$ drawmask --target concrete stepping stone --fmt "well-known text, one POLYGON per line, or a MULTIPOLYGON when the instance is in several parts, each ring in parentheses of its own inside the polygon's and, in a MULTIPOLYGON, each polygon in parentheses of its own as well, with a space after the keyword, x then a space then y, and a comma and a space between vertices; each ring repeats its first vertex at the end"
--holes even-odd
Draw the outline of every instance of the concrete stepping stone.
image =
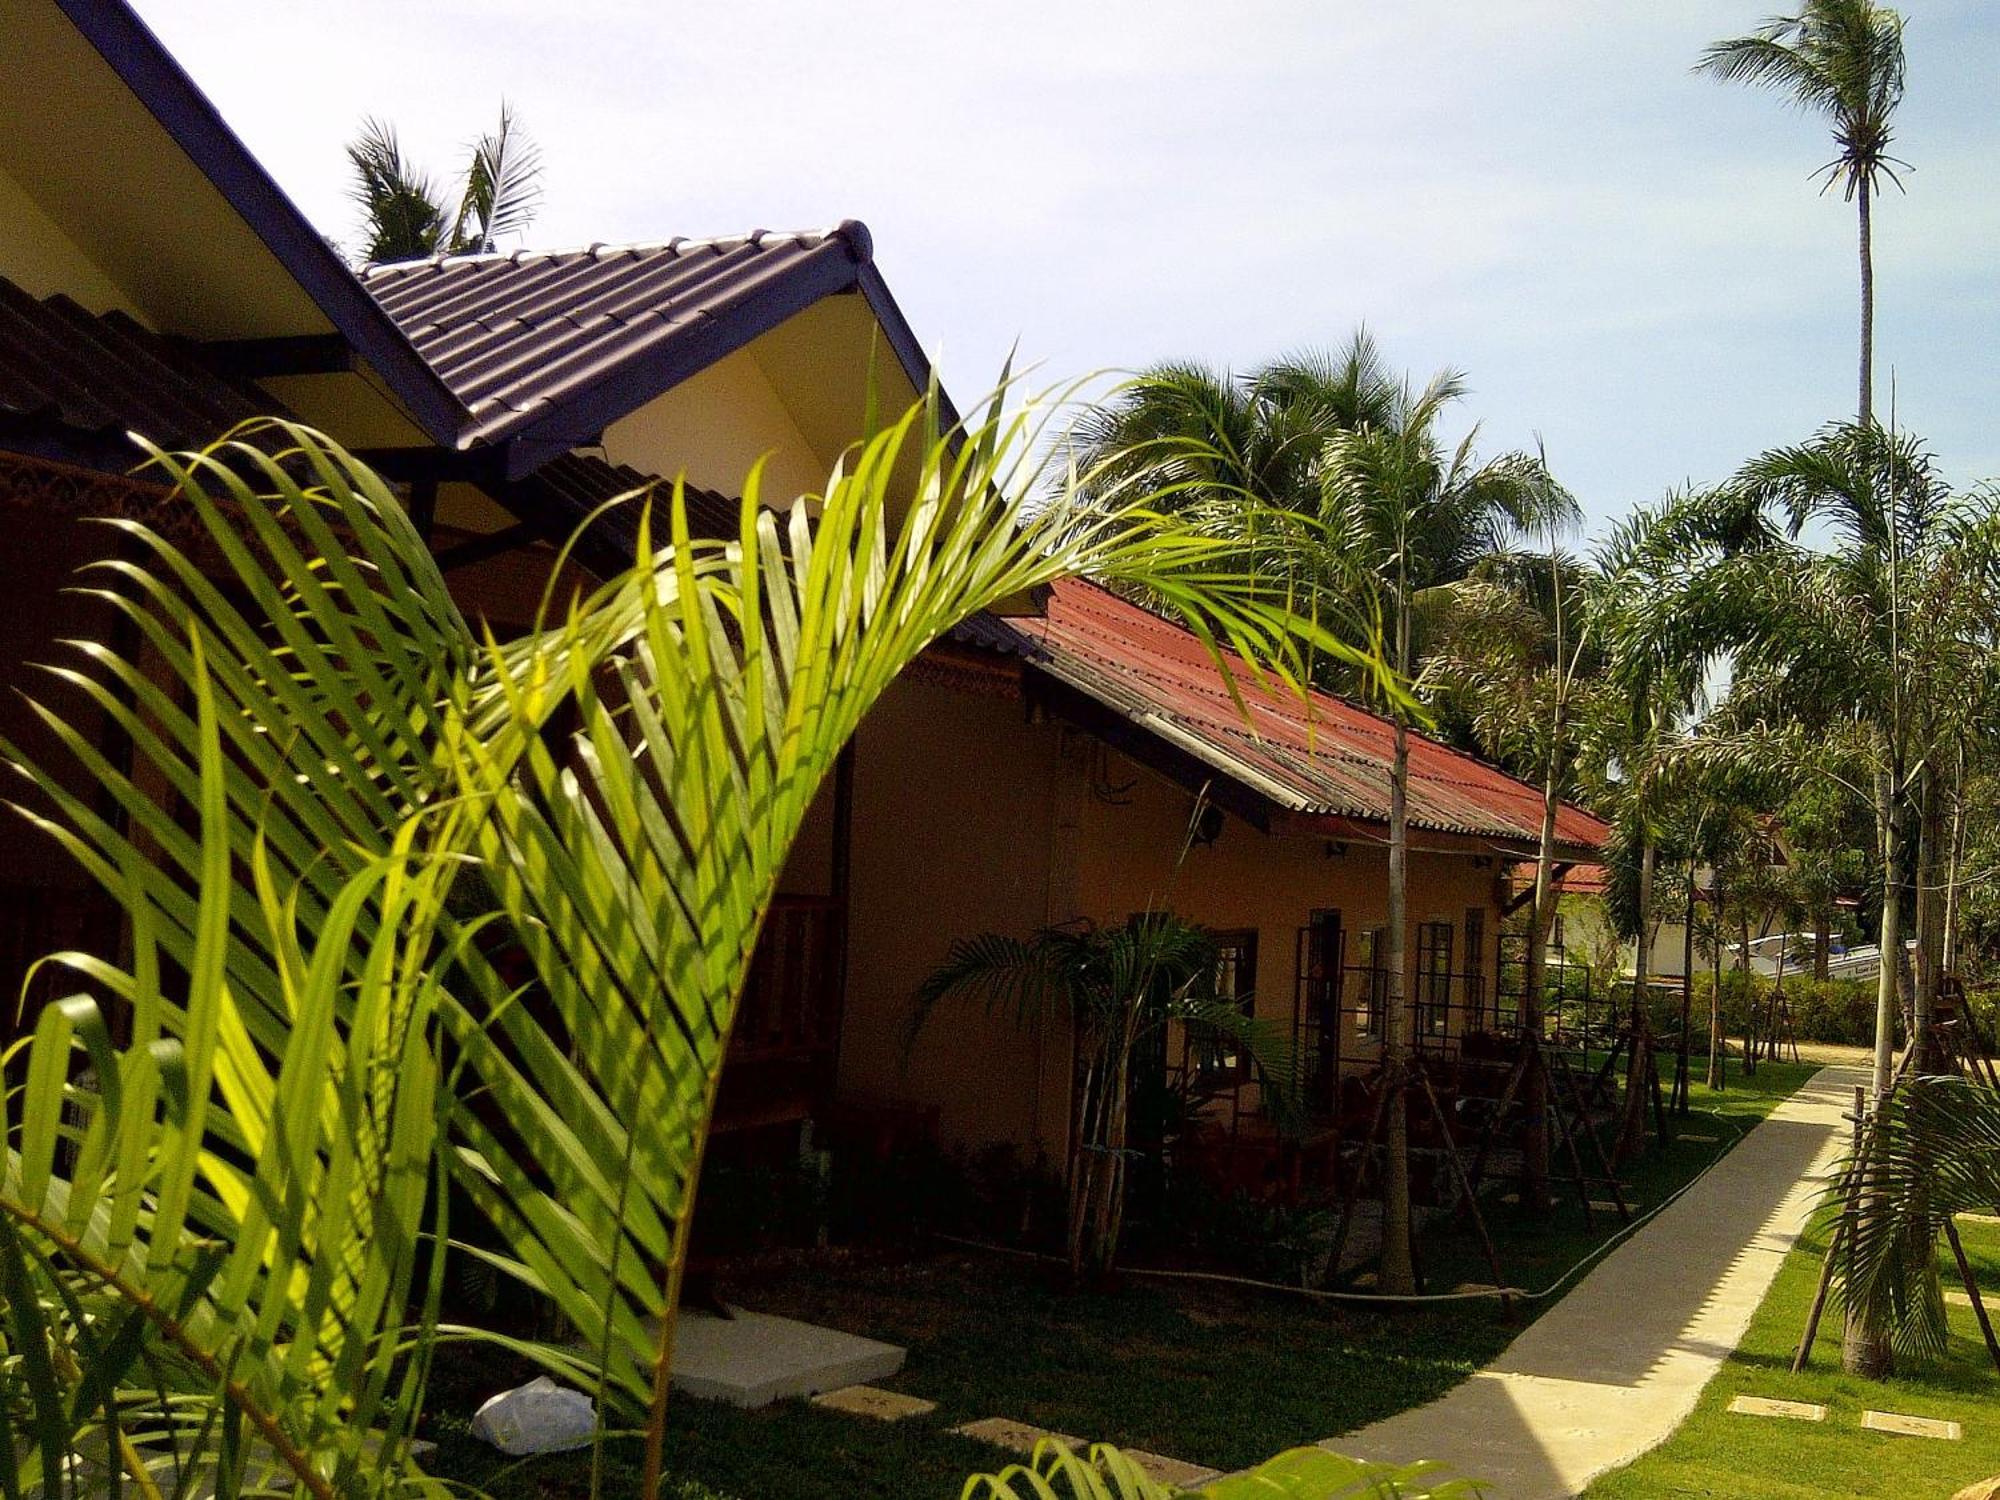
MULTIPOLYGON (((1605 1200, 1591 1200, 1589 1206, 1593 1213, 1602 1213, 1615 1216, 1619 1213, 1619 1205, 1613 1201, 1605 1200)), ((1643 1207, 1639 1203, 1628 1200, 1625 1206, 1626 1211, 1636 1214, 1643 1207)))
POLYGON ((1962 1439, 1962 1427, 1957 1421, 1934 1419, 1898 1413, 1864 1410, 1861 1416, 1861 1424, 1864 1429, 1896 1435, 1954 1441, 1962 1439))
POLYGON ((1517 1298, 1525 1297, 1527 1293, 1523 1288, 1512 1286, 1500 1288, 1491 1283, 1475 1282, 1464 1282, 1450 1289, 1454 1295, 1504 1295, 1517 1298))
POLYGON ((2000 1225, 2000 1215, 1992 1214, 1961 1211, 1953 1215, 1959 1222, 1984 1225, 2000 1225))
POLYGON ((906 1354, 902 1348, 836 1330, 737 1308, 729 1319, 685 1310, 679 1321, 672 1362, 672 1384, 689 1395, 749 1408, 888 1378, 901 1370, 906 1354))
POLYGON ((907 1394, 867 1385, 852 1385, 816 1395, 810 1399, 815 1406, 885 1422, 892 1422, 915 1416, 928 1415, 937 1409, 936 1402, 907 1394))
POLYGON ((1023 1454, 1031 1454, 1040 1441, 1053 1438, 1081 1455, 1089 1446, 1080 1439, 1005 1417, 991 1417, 966 1423, 952 1429, 954 1433, 974 1438, 1023 1454))
POLYGON ((1825 1421, 1828 1409, 1823 1405, 1739 1394, 1733 1398, 1728 1408, 1731 1413, 1756 1416, 1816 1422, 1825 1421))
POLYGON ((1676 1138, 1680 1141, 1705 1144, 1714 1144, 1719 1143, 1720 1137, 1714 1134, 1698 1133, 1682 1133, 1676 1138))
POLYGON ((1134 1449, 1122 1449, 1122 1453, 1157 1483, 1183 1489, 1203 1484, 1221 1477, 1221 1471, 1165 1456, 1134 1449))

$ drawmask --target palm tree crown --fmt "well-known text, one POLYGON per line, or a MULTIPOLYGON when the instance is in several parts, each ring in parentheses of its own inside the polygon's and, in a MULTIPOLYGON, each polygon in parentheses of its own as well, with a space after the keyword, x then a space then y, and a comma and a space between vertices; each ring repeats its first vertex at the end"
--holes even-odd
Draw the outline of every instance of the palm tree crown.
POLYGON ((1808 0, 1797 14, 1770 18, 1748 35, 1714 43, 1705 50, 1696 69, 1726 81, 1738 81, 1785 92, 1798 106, 1829 118, 1839 153, 1823 170, 1829 187, 1839 181, 1847 199, 1857 204, 1861 300, 1861 324, 1858 416, 1864 425, 1872 418, 1873 290, 1871 199, 1884 177, 1901 187, 1894 168, 1905 165, 1889 154, 1893 116, 1904 92, 1903 18, 1896 11, 1867 0, 1808 0))
POLYGON ((432 176, 405 158, 393 124, 374 118, 364 121, 361 133, 346 149, 353 176, 351 196, 361 210, 367 245, 362 259, 371 264, 423 258, 429 255, 492 252, 502 236, 521 232, 534 218, 540 194, 540 153, 504 100, 497 127, 473 142, 455 207, 449 204, 432 176))

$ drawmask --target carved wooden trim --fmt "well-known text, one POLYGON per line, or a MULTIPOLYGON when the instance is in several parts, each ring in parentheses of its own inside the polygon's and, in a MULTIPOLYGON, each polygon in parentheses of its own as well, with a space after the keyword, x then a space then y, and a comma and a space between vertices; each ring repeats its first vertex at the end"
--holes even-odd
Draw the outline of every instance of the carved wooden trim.
POLYGON ((193 506, 176 501, 165 484, 0 450, 0 505, 50 513, 73 519, 116 518, 142 523, 183 549, 199 545, 204 534, 193 506))

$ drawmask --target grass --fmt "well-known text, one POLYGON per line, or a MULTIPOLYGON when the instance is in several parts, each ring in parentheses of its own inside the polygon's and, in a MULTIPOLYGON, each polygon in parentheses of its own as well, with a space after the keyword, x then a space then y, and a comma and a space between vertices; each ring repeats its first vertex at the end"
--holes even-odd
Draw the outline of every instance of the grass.
MULTIPOLYGON (((1119 1289, 1076 1296, 1056 1291, 1034 1263, 979 1253, 952 1253, 902 1263, 826 1265, 736 1294, 743 1304, 907 1345, 910 1361, 890 1385, 940 1403, 936 1413, 889 1426, 796 1403, 751 1413, 682 1398, 669 1409, 674 1473, 685 1487, 670 1500, 867 1500, 953 1500, 967 1474, 1000 1466, 1007 1455, 945 1430, 966 1421, 1000 1414, 1083 1438, 1158 1452, 1225 1469, 1248 1466, 1288 1447, 1348 1431, 1437 1397, 1495 1355, 1553 1298, 1530 1304, 1506 1322, 1492 1303, 1451 1303, 1396 1312, 1319 1303, 1278 1293, 1131 1277, 1119 1289)), ((588 1455, 559 1455, 511 1466, 464 1432, 464 1419, 485 1395, 523 1378, 480 1351, 473 1360, 441 1358, 432 1435, 440 1443, 435 1472, 488 1487, 505 1500, 563 1500, 588 1493, 588 1455)), ((1768 1064, 1715 1097, 1697 1086, 1689 1130, 1722 1138, 1657 1147, 1627 1173, 1628 1198, 1649 1209, 1700 1172, 1815 1069, 1768 1064)), ((1586 1231, 1573 1201, 1539 1228, 1500 1208, 1492 1226, 1508 1284, 1539 1290, 1610 1235, 1608 1215, 1586 1231)), ((1433 1287, 1492 1279, 1470 1230, 1438 1228, 1423 1239, 1423 1264, 1433 1287)), ((610 1444, 604 1494, 631 1494, 637 1476, 634 1447, 610 1444)))
MULTIPOLYGON (((1964 1485, 2000 1474, 2000 1385, 1969 1308, 1948 1307, 1953 1336, 1948 1357, 1940 1364, 1908 1367, 1893 1380, 1874 1382, 1840 1374, 1840 1318, 1836 1309, 1825 1318, 1809 1369, 1796 1377, 1788 1370, 1822 1264, 1824 1233, 1815 1230, 1789 1255, 1737 1352, 1723 1365, 1688 1421, 1662 1447, 1592 1485, 1588 1500, 1663 1500, 1667 1497, 1738 1496, 1753 1492, 1764 1500, 1820 1500, 1831 1495, 1862 1497, 1947 1496, 1964 1485), (1858 1419, 1867 1408, 1960 1421, 1965 1435, 1959 1443, 1902 1437, 1863 1430, 1858 1419), (1810 1423, 1731 1414, 1726 1408, 1739 1393, 1826 1405, 1826 1421, 1810 1423)), ((1990 1312, 2000 1314, 2000 1228, 1967 1222, 1960 1230, 1990 1312)), ((1939 1259, 1949 1289, 1960 1285, 1947 1247, 1939 1259)))

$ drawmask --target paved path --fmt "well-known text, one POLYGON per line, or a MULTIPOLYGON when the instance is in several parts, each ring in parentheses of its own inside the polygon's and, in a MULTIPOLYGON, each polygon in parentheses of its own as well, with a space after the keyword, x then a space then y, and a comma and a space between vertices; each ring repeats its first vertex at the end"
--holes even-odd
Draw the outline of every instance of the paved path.
POLYGON ((1599 1474, 1629 1462, 1667 1437, 1691 1411, 1702 1389, 1740 1339, 1807 1217, 1820 1183, 1840 1148, 1854 1086, 1867 1078, 1857 1067, 1826 1067, 1760 1124, 1695 1187, 1606 1258, 1487 1367, 1437 1401, 1325 1443, 1336 1451, 1383 1461, 1440 1460, 1458 1474, 1487 1480, 1494 1500, 1569 1500, 1599 1474))

